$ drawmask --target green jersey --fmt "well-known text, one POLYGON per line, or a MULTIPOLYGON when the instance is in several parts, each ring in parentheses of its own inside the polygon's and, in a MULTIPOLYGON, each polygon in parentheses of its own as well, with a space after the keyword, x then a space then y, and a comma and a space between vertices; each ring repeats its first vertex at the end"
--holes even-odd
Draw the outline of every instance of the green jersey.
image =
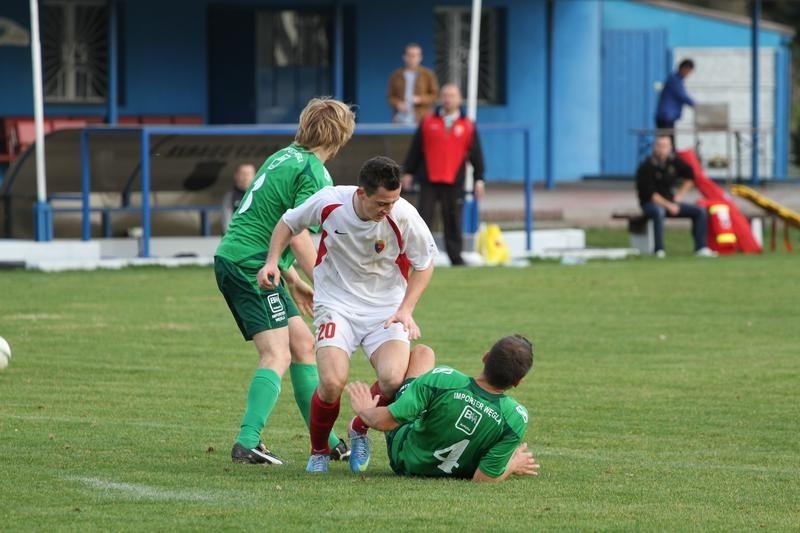
POLYGON ((525 408, 512 398, 503 394, 493 394, 483 389, 471 378, 456 370, 446 367, 438 367, 414 380, 398 394, 396 401, 388 406, 390 413, 401 426, 386 435, 391 467, 397 474, 471 478, 479 467, 486 476, 495 477, 502 475, 514 451, 521 441, 528 422, 528 414, 525 408))
MULTIPOLYGON (((270 156, 259 169, 253 182, 246 192, 215 254, 245 267, 260 268, 265 260, 274 227, 287 210, 298 206, 323 187, 334 184, 324 164, 312 153, 299 145, 293 144, 270 156)), ((283 270, 290 268, 295 258, 288 247, 279 260, 279 267, 283 270)))

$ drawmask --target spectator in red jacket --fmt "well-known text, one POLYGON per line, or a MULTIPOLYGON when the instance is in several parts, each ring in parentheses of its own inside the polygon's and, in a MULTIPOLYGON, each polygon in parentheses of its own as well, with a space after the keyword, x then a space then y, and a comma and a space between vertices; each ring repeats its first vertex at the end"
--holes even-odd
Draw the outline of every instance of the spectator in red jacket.
POLYGON ((446 250, 453 266, 464 265, 461 253, 463 247, 462 228, 462 217, 465 171, 467 160, 474 166, 474 191, 476 200, 482 200, 484 193, 484 162, 478 134, 475 125, 465 114, 461 108, 462 98, 459 88, 454 84, 446 84, 441 89, 439 95, 441 105, 431 114, 424 118, 416 132, 404 164, 403 187, 408 190, 415 179, 420 187, 418 206, 418 211, 428 226, 432 227, 437 203, 441 205, 441 211, 446 250))

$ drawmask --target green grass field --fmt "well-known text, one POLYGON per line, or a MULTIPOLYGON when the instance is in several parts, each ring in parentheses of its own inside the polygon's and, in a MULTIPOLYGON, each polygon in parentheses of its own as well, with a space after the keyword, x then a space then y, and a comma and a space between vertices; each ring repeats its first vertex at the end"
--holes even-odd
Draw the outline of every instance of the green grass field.
MULTIPOLYGON (((539 478, 515 479, 494 486, 455 481, 398 478, 390 472, 381 436, 373 433, 374 453, 369 476, 358 478, 337 462, 326 477, 306 475, 307 435, 293 402, 288 375, 264 440, 290 462, 287 466, 266 468, 231 464, 229 454, 256 359, 254 348, 242 341, 208 269, 133 268, 128 270, 47 274, 20 271, 0 272, 0 332, 13 346, 12 365, 0 374, 0 530, 102 529, 123 530, 496 530, 797 530, 800 519, 800 353, 798 261, 791 253, 772 254, 704 260, 678 254, 665 260, 643 259, 569 266, 543 262, 526 269, 439 269, 416 314, 426 341, 435 348, 440 362, 477 374, 482 354, 498 336, 519 331, 536 342, 534 371, 513 394, 532 412, 527 440, 542 466, 539 478)), ((352 377, 369 380, 372 371, 361 355, 354 357, 352 377)))

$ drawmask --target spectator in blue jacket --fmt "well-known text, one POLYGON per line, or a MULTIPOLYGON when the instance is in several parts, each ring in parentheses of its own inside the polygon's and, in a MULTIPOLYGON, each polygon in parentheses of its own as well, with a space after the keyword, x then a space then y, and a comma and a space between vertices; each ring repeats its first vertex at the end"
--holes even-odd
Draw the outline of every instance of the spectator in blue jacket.
MULTIPOLYGON (((679 65, 677 72, 673 73, 668 77, 660 94, 657 106, 655 121, 658 129, 673 129, 676 121, 680 118, 683 106, 688 105, 694 107, 695 103, 693 99, 689 96, 685 88, 684 81, 694 71, 694 62, 690 59, 684 59, 679 65)), ((674 148, 674 132, 669 133, 674 148)))

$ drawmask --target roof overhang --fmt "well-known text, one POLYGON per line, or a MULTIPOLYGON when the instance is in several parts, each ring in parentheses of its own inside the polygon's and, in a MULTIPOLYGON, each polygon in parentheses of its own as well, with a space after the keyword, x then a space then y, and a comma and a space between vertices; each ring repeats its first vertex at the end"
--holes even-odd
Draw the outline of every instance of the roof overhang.
MULTIPOLYGON (((670 0, 635 0, 639 3, 670 10, 713 19, 725 22, 748 26, 752 24, 751 18, 717 10, 690 5, 670 0)), ((791 37, 795 36, 795 30, 789 26, 769 21, 761 20, 759 25, 762 29, 774 31, 784 34, 791 37)))

